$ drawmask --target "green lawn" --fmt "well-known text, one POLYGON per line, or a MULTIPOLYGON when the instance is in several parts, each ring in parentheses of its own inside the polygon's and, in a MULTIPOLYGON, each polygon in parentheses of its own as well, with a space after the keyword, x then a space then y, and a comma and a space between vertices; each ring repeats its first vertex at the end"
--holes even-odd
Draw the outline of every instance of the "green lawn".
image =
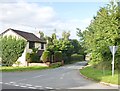
POLYGON ((48 69, 49 67, 36 66, 32 66, 30 67, 0 67, 0 71, 5 72, 9 72, 22 71, 26 71, 37 70, 48 69))
MULTIPOLYGON (((111 70, 106 70, 102 71, 104 70, 99 70, 92 67, 86 67, 82 69, 81 68, 80 73, 89 78, 93 78, 92 79, 100 82, 104 82, 114 84, 119 84, 120 86, 120 83, 118 83, 118 71, 115 71, 115 73, 113 77, 111 75, 111 70)), ((120 74, 119 75, 120 77, 120 74)))
POLYGON ((27 71, 38 70, 49 69, 56 68, 61 66, 61 62, 57 62, 55 63, 50 65, 50 67, 37 66, 33 66, 23 67, 10 67, 2 66, 0 67, 0 71, 5 72, 10 72, 23 71, 27 71))

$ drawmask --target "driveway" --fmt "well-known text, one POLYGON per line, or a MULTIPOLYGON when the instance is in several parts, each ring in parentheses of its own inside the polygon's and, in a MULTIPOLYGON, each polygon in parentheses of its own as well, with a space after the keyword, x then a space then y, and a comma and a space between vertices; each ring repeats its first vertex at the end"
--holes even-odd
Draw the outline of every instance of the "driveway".
POLYGON ((8 88, 9 86, 13 86, 17 88, 32 89, 117 89, 117 87, 112 87, 100 84, 89 80, 82 77, 79 72, 79 69, 83 67, 86 63, 87 62, 79 62, 74 64, 68 65, 66 65, 58 68, 52 69, 43 70, 39 71, 40 70, 35 71, 23 72, 7 72, 9 73, 3 72, 2 75, 2 81, 0 81, 0 85, 1 83, 3 87, 1 88, 6 89, 10 89, 8 88), (9 85, 7 88, 6 84, 7 85, 9 85))

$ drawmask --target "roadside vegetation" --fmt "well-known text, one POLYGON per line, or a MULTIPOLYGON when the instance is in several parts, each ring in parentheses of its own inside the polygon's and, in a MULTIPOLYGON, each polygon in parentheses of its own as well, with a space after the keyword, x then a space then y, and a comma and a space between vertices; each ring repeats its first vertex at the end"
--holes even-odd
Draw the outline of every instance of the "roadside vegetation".
POLYGON ((84 51, 88 54, 90 54, 90 60, 89 64, 98 67, 100 69, 104 68, 103 67, 107 69, 111 69, 112 53, 110 51, 109 46, 118 46, 118 50, 116 51, 115 58, 115 69, 118 69, 120 66, 120 34, 120 23, 119 25, 120 14, 118 4, 117 2, 111 2, 105 7, 101 7, 99 11, 98 10, 96 17, 95 15, 91 22, 89 26, 82 32, 81 31, 79 28, 77 33, 81 40, 82 47, 83 46, 86 50, 84 51))
POLYGON ((101 82, 101 81, 114 84, 118 84, 118 72, 120 68, 120 33, 120 26, 119 21, 120 17, 119 6, 117 2, 110 2, 110 3, 105 6, 107 7, 101 7, 99 11, 97 12, 96 16, 94 16, 89 26, 82 32, 81 31, 78 27, 77 30, 77 34, 80 38, 81 44, 83 48, 84 46, 85 52, 85 53, 91 55, 89 56, 90 60, 88 64, 92 66, 84 68, 81 70, 80 71, 82 74, 88 77, 101 82), (110 51, 109 46, 118 46, 118 49, 115 55, 115 74, 113 78, 111 75, 111 70, 112 64, 111 66, 112 58, 112 54, 110 51))
POLYGON ((2 62, 1 63, 7 66, 12 66, 16 61, 22 54, 24 52, 25 44, 26 46, 26 41, 25 41, 22 39, 16 39, 16 38, 11 36, 7 37, 8 36, 2 37, 0 35, 0 58, 2 58, 2 62))
POLYGON ((1 66, 0 69, 0 71, 5 72, 22 72, 27 71, 40 70, 50 69, 60 67, 62 65, 61 62, 56 62, 58 63, 51 64, 51 65, 47 67, 48 66, 44 67, 46 66, 34 66, 20 67, 19 66, 15 67, 9 66, 10 67, 5 66, 1 66))
POLYGON ((22 67, 8 67, 2 66, 4 67, 0 67, 0 71, 5 72, 19 72, 26 71, 39 70, 48 69, 49 67, 36 66, 22 67))
POLYGON ((119 71, 115 70, 115 73, 113 77, 112 78, 111 71, 112 70, 106 70, 102 69, 104 70, 97 69, 93 67, 85 67, 85 68, 80 70, 80 73, 85 76, 99 82, 104 82, 113 84, 117 84, 118 85, 119 84, 120 86, 120 83, 118 81, 118 77, 120 74, 118 76, 118 72, 119 71))

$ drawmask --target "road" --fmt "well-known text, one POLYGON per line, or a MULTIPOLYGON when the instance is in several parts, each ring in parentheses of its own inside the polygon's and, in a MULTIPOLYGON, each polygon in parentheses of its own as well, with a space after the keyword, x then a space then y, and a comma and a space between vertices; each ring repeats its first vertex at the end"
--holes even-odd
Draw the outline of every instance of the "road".
POLYGON ((2 84, 2 89, 12 89, 10 88, 15 89, 117 89, 117 87, 112 87, 100 84, 84 78, 80 75, 79 70, 81 68, 87 63, 85 62, 79 62, 74 64, 68 65, 66 65, 58 68, 52 69, 43 70, 39 71, 40 70, 35 71, 21 72, 3 72, 2 75, 2 81, 0 81, 0 84, 2 84))

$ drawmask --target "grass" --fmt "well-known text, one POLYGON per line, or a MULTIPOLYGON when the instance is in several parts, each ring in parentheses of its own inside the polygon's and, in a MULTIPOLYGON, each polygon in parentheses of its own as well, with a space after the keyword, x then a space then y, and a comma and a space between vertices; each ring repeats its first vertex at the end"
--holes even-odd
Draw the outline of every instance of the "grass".
MULTIPOLYGON (((103 70, 105 71, 97 69, 96 69, 90 66, 88 67, 86 67, 80 70, 80 73, 87 77, 97 81, 100 82, 104 82, 113 84, 117 84, 118 85, 119 84, 120 86, 120 83, 118 81, 118 71, 115 71, 115 73, 113 77, 111 75, 111 70, 103 70)), ((119 75, 120 77, 120 74, 119 75)))
POLYGON ((11 72, 22 71, 26 71, 39 70, 48 69, 49 67, 36 66, 32 66, 30 67, 0 67, 0 71, 5 72, 11 72))
POLYGON ((16 72, 22 71, 20 72, 24 71, 28 71, 37 70, 49 69, 56 68, 61 66, 61 62, 57 62, 53 64, 52 63, 50 67, 37 66, 33 66, 23 67, 10 67, 2 66, 0 67, 0 71, 5 72, 14 72, 18 71, 16 72))

